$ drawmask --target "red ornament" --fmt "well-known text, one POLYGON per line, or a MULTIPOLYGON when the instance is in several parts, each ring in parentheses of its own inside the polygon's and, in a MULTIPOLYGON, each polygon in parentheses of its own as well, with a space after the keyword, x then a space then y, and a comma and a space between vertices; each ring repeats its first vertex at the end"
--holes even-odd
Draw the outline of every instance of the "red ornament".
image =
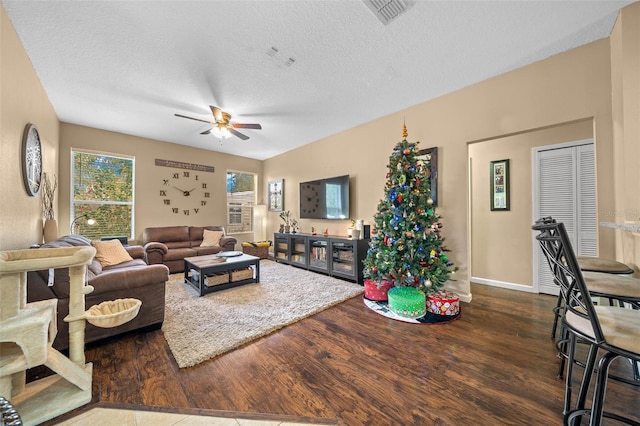
POLYGON ((397 197, 397 199, 399 202, 403 202, 401 201, 403 200, 402 193, 399 193, 397 197))
POLYGON ((409 155, 411 151, 409 148, 405 148, 403 152, 404 155, 409 155))

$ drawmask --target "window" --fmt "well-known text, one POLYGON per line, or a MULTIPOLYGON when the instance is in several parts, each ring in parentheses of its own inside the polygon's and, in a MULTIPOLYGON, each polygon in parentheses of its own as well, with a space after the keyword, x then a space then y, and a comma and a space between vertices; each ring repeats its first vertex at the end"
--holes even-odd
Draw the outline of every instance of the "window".
POLYGON ((253 232, 253 208, 255 204, 255 199, 256 175, 251 173, 247 173, 227 171, 227 232, 232 233, 253 232))
POLYGON ((99 239, 103 236, 126 236, 133 239, 134 202, 134 158, 97 153, 76 151, 72 151, 72 181, 71 220, 77 219, 71 231, 85 236, 91 239, 99 239), (89 225, 88 219, 96 220, 94 225, 89 225))

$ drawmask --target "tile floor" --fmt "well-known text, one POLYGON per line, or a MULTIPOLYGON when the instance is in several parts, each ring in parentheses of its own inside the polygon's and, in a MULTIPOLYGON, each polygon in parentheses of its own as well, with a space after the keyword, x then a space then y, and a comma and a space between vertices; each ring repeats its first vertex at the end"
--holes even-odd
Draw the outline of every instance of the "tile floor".
POLYGON ((283 422, 270 420, 259 420, 235 418, 216 417, 143 411, 109 408, 94 408, 86 412, 82 413, 75 417, 56 424, 67 426, 110 426, 114 425, 123 426, 193 426, 205 425, 210 426, 299 426, 308 425, 312 423, 283 422))

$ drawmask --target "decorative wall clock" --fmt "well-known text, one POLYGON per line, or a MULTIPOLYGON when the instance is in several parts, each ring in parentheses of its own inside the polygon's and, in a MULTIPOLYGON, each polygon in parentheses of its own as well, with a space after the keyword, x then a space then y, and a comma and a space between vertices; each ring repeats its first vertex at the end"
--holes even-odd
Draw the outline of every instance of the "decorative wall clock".
POLYGON ((208 205, 210 194, 207 183, 202 180, 200 174, 192 171, 176 170, 167 177, 162 179, 162 188, 159 193, 163 200, 164 205, 169 206, 173 214, 182 214, 187 216, 191 214, 197 214, 208 205))
POLYGON ((307 215, 316 215, 320 205, 320 201, 319 186, 311 183, 303 183, 300 188, 301 206, 301 213, 305 213, 307 215))
POLYGON ((26 190, 29 196, 35 196, 39 191, 41 186, 42 170, 42 151, 40 138, 36 127, 33 123, 28 123, 25 128, 23 135, 22 146, 22 161, 23 179, 26 190))

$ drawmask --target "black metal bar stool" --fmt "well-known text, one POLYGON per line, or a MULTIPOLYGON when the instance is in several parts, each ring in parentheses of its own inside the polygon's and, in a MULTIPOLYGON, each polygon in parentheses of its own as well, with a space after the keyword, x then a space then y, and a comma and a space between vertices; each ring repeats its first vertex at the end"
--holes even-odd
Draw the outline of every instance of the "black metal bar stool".
MULTIPOLYGON (((580 418, 585 415, 590 416, 590 426, 600 426, 603 417, 613 418, 619 422, 636 425, 640 424, 630 419, 611 413, 605 412, 604 407, 607 379, 620 380, 631 385, 638 386, 638 382, 609 376, 609 366, 614 359, 624 357, 636 364, 640 361, 640 310, 623 307, 594 305, 590 295, 597 289, 588 287, 563 224, 557 223, 550 218, 542 218, 534 224, 533 229, 540 232, 535 238, 540 242, 540 247, 548 262, 561 296, 564 301, 562 305, 562 332, 568 334, 568 360, 564 410, 564 425, 580 424, 580 418), (589 345, 589 353, 584 364, 584 371, 575 408, 571 410, 572 374, 575 358, 575 346, 578 341, 589 345), (599 351, 605 352, 599 363, 591 408, 585 406, 589 387, 599 351)), ((630 292, 635 292, 640 280, 627 277, 616 277, 616 283, 611 283, 609 274, 601 274, 605 277, 601 280, 591 277, 592 282, 605 285, 605 280, 609 281, 607 289, 619 286, 631 285, 630 292), (619 283, 619 279, 627 280, 619 283)), ((638 307, 638 299, 629 303, 634 307, 638 307)))
MULTIPOLYGON (((618 275, 631 277, 635 271, 627 265, 618 261, 598 257, 584 256, 577 256, 578 265, 583 272, 618 275)), ((596 282, 605 278, 602 274, 601 276, 595 276, 587 283, 588 287, 592 284, 598 286, 599 293, 603 294, 601 297, 605 294, 624 296, 626 289, 607 289, 607 280, 600 284, 596 282)), ((552 338, 556 338, 556 332, 557 326, 561 313, 562 298, 559 297, 557 306, 554 310, 555 314, 552 331, 552 338)), ((615 298, 609 298, 610 305, 612 305, 615 298)), ((615 283, 612 283, 611 287, 615 287, 615 283)), ((593 293, 592 296, 599 297, 593 293)))
POLYGON ((598 257, 584 256, 577 256, 578 265, 583 272, 594 272, 624 275, 633 275, 635 271, 626 264, 617 261, 598 257))

